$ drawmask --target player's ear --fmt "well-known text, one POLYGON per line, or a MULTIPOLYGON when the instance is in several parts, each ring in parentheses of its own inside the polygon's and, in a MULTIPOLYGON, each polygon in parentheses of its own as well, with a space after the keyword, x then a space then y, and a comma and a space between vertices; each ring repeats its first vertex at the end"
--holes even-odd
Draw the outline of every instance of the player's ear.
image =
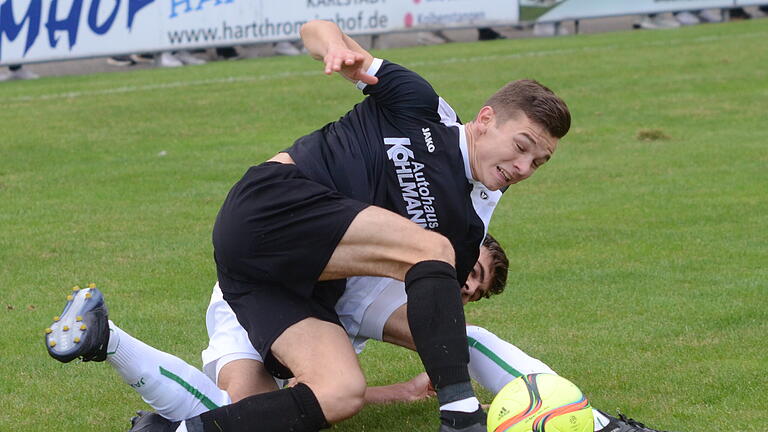
POLYGON ((478 113, 476 119, 476 123, 477 127, 476 129, 479 133, 481 135, 485 133, 489 127, 493 124, 495 116, 495 112, 493 108, 489 106, 484 106, 478 113))

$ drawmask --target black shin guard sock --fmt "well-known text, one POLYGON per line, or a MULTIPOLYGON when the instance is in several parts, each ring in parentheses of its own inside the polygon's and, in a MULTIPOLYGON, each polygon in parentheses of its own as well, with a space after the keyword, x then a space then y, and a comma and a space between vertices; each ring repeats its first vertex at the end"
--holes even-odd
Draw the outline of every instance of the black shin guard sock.
POLYGON ((206 412, 195 418, 186 421, 188 429, 192 432, 219 432, 223 431, 240 432, 281 432, 285 431, 302 432, 314 432, 329 427, 319 404, 312 390, 304 384, 300 383, 293 387, 249 397, 230 405, 225 406, 206 412), (188 427, 195 424, 202 425, 202 430, 194 431, 188 427))
MULTIPOLYGON (((405 275, 405 286, 408 303, 407 313, 409 325, 417 351, 428 374, 440 398, 442 389, 453 384, 470 383, 470 378, 467 368, 469 357, 465 322, 459 288, 454 267, 442 261, 425 261, 415 264, 405 275)), ((448 398, 447 403, 458 399, 448 398)), ((475 395, 470 388, 470 397, 475 395)))

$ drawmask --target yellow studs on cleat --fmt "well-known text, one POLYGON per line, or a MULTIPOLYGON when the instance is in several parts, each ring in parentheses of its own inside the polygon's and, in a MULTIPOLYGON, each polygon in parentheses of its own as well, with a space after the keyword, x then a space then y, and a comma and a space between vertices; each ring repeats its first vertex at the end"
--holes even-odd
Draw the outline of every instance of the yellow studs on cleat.
POLYGON ((56 343, 54 340, 52 340, 49 342, 49 346, 51 347, 55 347, 56 343))
POLYGON ((73 300, 73 296, 71 295, 67 295, 67 301, 71 301, 73 300))
POLYGON ((74 343, 78 343, 80 342, 80 338, 79 337, 75 337, 73 340, 74 343))
POLYGON ((79 291, 81 288, 82 287, 75 285, 77 286, 72 287, 72 291, 75 292, 79 291))
POLYGON ((60 319, 60 317, 59 316, 55 316, 53 319, 54 322, 58 322, 60 319))
POLYGON ((49 334, 52 333, 53 330, 50 328, 46 328, 45 330, 45 334, 49 334))
POLYGON ((65 325, 64 325, 62 329, 63 331, 67 331, 69 330, 69 326, 65 325))
POLYGON ((77 322, 79 322, 83 320, 82 316, 77 316, 76 319, 77 322))
POLYGON ((95 288, 96 288, 96 284, 91 282, 92 283, 89 283, 87 287, 92 289, 95 288))
POLYGON ((81 332, 82 331, 85 331, 87 328, 88 327, 84 324, 83 323, 80 327, 81 332))
POLYGON ((85 295, 86 300, 87 299, 92 297, 92 294, 89 292, 88 291, 85 295))

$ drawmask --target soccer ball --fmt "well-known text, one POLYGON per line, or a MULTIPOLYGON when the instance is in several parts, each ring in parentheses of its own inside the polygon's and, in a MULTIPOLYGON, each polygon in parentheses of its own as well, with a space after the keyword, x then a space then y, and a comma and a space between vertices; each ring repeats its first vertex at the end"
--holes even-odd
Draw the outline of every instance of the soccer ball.
POLYGON ((579 388, 565 378, 552 374, 532 374, 522 376, 508 383, 496 396, 491 404, 487 419, 487 432, 592 432, 594 428, 594 420, 591 406, 579 388))

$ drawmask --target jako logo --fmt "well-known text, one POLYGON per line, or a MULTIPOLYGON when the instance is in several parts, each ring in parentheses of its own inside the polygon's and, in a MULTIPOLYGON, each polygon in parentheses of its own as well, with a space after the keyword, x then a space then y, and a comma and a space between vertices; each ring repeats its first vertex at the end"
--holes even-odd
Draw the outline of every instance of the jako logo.
MULTIPOLYGON (((26 12, 17 23, 14 17, 13 0, 6 0, 0 7, 0 58, 2 58, 2 41, 4 37, 10 42, 16 40, 25 25, 27 25, 27 33, 24 51, 25 56, 38 37, 43 19, 43 0, 31 0, 26 12)), ((45 26, 48 36, 48 43, 51 48, 56 48, 59 41, 58 32, 63 31, 67 33, 70 50, 76 44, 84 0, 73 0, 64 4, 71 4, 69 11, 63 18, 59 18, 59 0, 52 0, 46 3, 47 10, 45 26)), ((91 0, 87 19, 88 27, 97 35, 102 35, 107 33, 114 23, 121 4, 119 0, 114 2, 114 6, 109 14, 103 21, 99 23, 100 10, 101 0, 91 0)), ((156 0, 128 0, 127 28, 131 30, 136 13, 156 0)))
POLYGON ((425 142, 428 152, 432 153, 435 149, 435 148, 432 137, 430 128, 422 128, 422 132, 424 136, 425 142))

